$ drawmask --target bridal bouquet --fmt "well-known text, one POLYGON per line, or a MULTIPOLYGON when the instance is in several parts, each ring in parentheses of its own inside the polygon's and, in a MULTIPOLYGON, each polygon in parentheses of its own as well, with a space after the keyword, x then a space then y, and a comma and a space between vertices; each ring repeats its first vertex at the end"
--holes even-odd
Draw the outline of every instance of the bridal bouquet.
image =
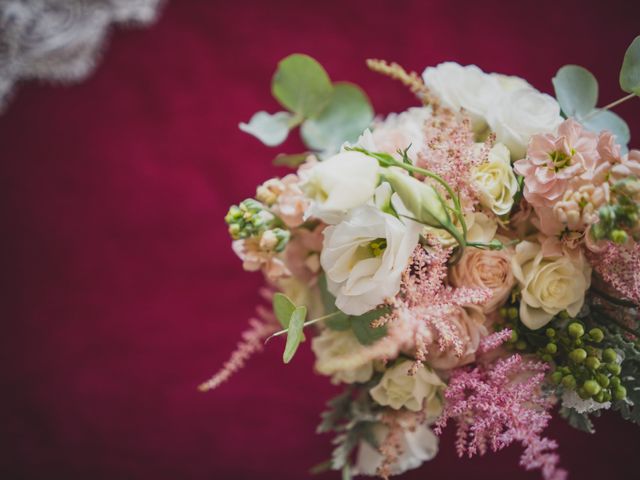
POLYGON ((302 341, 315 353, 315 371, 345 388, 329 403, 317 431, 335 433, 333 457, 317 468, 341 470, 344 479, 357 475, 393 476, 417 467, 437 455, 438 435, 449 422, 457 429, 455 447, 459 455, 481 455, 519 442, 523 449, 520 464, 527 469, 539 469, 544 479, 564 479, 555 442, 542 434, 554 412, 577 428, 593 432, 590 418, 609 408, 640 424, 640 150, 628 150, 629 127, 609 108, 640 94, 640 36, 626 50, 619 81, 627 97, 597 109, 598 83, 590 71, 572 64, 561 68, 553 79, 556 98, 539 92, 522 78, 484 72, 477 67, 446 63, 427 68, 421 76, 380 60, 368 60, 369 68, 402 82, 422 103, 401 113, 375 118, 367 96, 354 84, 331 81, 324 69, 308 56, 296 54, 281 60, 272 82, 272 94, 286 110, 273 114, 259 112, 239 127, 271 147, 280 144, 298 126, 308 153, 277 156, 275 164, 291 166, 295 172, 263 182, 253 197, 231 207, 226 217, 234 249, 247 271, 262 271, 268 284, 264 292, 273 309, 262 308, 222 371, 200 387, 204 391, 219 386, 271 337, 285 337, 283 361, 289 364, 302 341))

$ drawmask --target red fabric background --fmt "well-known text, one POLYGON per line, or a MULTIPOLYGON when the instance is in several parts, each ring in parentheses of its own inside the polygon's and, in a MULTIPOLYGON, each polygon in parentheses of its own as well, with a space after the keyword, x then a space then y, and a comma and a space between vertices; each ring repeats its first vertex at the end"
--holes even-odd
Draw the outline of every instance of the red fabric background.
MULTIPOLYGON (((11 479, 306 479, 307 468, 330 455, 330 438, 314 435, 319 413, 334 390, 325 379, 312 375, 312 356, 305 347, 290 366, 280 364, 281 345, 275 342, 229 383, 209 395, 195 390, 226 359, 258 300, 259 275, 245 273, 231 251, 223 219, 228 205, 252 194, 257 183, 280 172, 269 164, 275 153, 239 131, 236 126, 258 109, 277 110, 268 85, 277 60, 297 50, 315 56, 336 80, 352 80, 365 88, 379 113, 402 110, 414 101, 400 85, 366 70, 365 57, 391 58, 415 70, 446 60, 477 64, 486 70, 522 75, 542 90, 550 91, 550 79, 561 64, 576 63, 590 68, 601 81, 601 103, 618 99, 617 72, 624 50, 638 31, 638 2, 498 2, 411 1, 236 2, 172 0, 157 25, 145 30, 117 30, 95 75, 76 87, 24 84, 0 122, 0 207, 2 211, 0 375, 2 379, 0 477, 11 479)), ((561 441, 562 461, 576 479, 621 478, 636 459, 640 431, 610 414, 596 422, 600 432, 592 438, 555 421, 548 433, 561 441)), ((516 448, 481 459, 456 461, 449 430, 437 459, 405 477, 409 479, 471 476, 478 479, 537 478, 536 474, 520 474, 516 448)), ((639 101, 633 101, 618 110, 640 136, 639 101)), ((293 139, 283 149, 294 154, 302 147, 293 139)))

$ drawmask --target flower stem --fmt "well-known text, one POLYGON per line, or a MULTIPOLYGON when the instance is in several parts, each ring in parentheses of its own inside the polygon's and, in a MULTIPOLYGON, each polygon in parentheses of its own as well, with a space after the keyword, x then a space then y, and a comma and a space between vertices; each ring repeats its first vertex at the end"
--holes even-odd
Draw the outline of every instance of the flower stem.
POLYGON ((595 109, 585 117, 581 120, 588 120, 596 116, 601 112, 605 110, 609 110, 631 99, 637 95, 632 93, 625 96, 615 101, 610 103, 603 107, 599 109, 595 109))
MULTIPOLYGON (((316 323, 326 320, 335 316, 339 314, 344 314, 339 310, 334 312, 305 322, 304 321, 303 328, 316 323)), ((268 343, 272 338, 282 335, 288 332, 288 328, 279 331, 273 334, 266 339, 264 343, 268 343)))

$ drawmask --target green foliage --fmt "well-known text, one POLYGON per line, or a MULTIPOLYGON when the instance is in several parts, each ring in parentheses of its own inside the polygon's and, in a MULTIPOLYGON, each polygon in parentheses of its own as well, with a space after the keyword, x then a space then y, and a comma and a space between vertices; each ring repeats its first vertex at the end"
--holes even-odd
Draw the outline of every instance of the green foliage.
POLYGON ((390 307, 383 307, 367 312, 359 316, 350 316, 351 327, 356 337, 361 344, 366 346, 374 343, 387 335, 387 330, 385 326, 375 328, 370 325, 373 321, 390 312, 390 307))
POLYGON ((627 124, 620 116, 609 110, 595 109, 588 118, 586 117, 581 119, 581 123, 589 130, 595 132, 599 132, 604 130, 608 130, 614 134, 618 143, 626 149, 627 146, 630 139, 630 130, 627 124))
POLYGON ((593 74, 583 67, 575 65, 565 65, 559 69, 556 75, 552 80, 557 99, 563 112, 568 116, 575 117, 580 117, 589 113, 595 108, 598 97, 598 83, 593 74))
POLYGON ((239 127, 241 131, 252 135, 268 146, 275 146, 279 145, 286 140, 293 117, 292 113, 286 112, 278 112, 274 114, 270 114, 264 111, 259 111, 253 115, 248 123, 240 123, 239 127))
POLYGON ((301 129, 302 139, 309 148, 319 151, 336 152, 345 141, 353 143, 357 140, 360 134, 370 125, 373 118, 373 109, 365 93, 356 85, 344 82, 334 83, 334 90, 330 101, 324 110, 314 117, 310 118, 303 123, 301 129))
POLYGON ((287 166, 293 168, 295 168, 302 164, 306 159, 310 153, 300 153, 298 154, 281 154, 277 155, 273 162, 274 165, 279 166, 287 166))
POLYGON ((577 412, 574 408, 561 407, 559 410, 560 416, 566 420, 571 426, 581 431, 592 434, 595 433, 595 430, 592 422, 587 414, 577 412))
POLYGON ((612 348, 622 357, 620 378, 622 384, 626 389, 627 395, 625 399, 616 401, 613 405, 614 409, 619 410, 623 418, 640 425, 640 347, 637 340, 631 340, 618 328, 611 326, 610 329, 617 332, 607 335, 607 344, 612 348))
POLYGON ((619 77, 620 85, 623 91, 637 95, 640 95, 640 36, 636 37, 628 48, 625 54, 619 77))
POLYGON ((307 310, 305 306, 300 306, 295 308, 291 316, 289 324, 286 344, 283 356, 283 360, 285 364, 290 362, 294 355, 303 337, 303 329, 307 310))
POLYGON ((288 329, 292 315, 296 308, 296 306, 287 296, 279 292, 274 294, 272 302, 273 310, 276 317, 284 329, 288 329))
POLYGON ((314 59, 304 54, 292 54, 280 61, 272 80, 272 93, 282 106, 304 119, 320 113, 329 102, 333 92, 331 81, 325 69, 314 59))

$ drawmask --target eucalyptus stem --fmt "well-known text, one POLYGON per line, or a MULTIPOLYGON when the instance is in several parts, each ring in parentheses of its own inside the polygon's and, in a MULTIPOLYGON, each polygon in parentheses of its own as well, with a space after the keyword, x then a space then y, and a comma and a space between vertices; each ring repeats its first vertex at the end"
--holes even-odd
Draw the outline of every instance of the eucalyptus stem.
POLYGON ((631 99, 636 96, 635 92, 625 96, 615 101, 608 104, 600 109, 594 110, 582 119, 585 121, 590 119, 596 116, 601 112, 605 110, 609 110, 631 99))
MULTIPOLYGON (((335 312, 307 321, 303 323, 303 328, 316 323, 326 320, 335 316, 339 314, 344 314, 339 310, 335 311, 335 312)), ((265 340, 265 344, 269 342, 273 338, 284 334, 288 332, 288 327, 275 333, 270 336, 265 340)))

